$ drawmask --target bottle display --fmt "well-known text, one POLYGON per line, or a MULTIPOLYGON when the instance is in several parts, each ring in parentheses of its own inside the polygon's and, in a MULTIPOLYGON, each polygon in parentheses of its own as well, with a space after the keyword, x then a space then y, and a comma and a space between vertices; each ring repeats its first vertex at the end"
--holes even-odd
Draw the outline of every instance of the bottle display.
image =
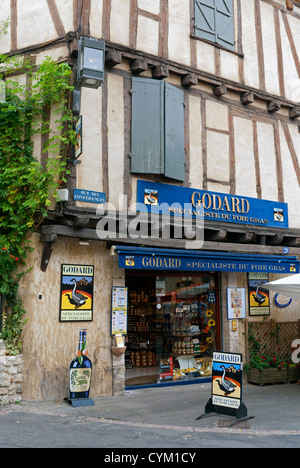
POLYGON ((71 362, 69 368, 69 396, 70 400, 75 399, 89 398, 90 385, 92 370, 92 365, 91 361, 88 357, 87 345, 86 340, 86 329, 81 329, 79 333, 79 342, 78 351, 76 352, 76 356, 71 362))

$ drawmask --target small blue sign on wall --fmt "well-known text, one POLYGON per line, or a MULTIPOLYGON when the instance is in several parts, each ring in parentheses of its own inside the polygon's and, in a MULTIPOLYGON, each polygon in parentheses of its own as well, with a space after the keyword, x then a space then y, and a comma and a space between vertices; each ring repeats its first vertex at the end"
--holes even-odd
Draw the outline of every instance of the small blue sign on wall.
POLYGON ((91 203, 102 204, 106 202, 106 195, 105 193, 88 190, 77 189, 73 189, 73 200, 76 201, 81 201, 91 203))

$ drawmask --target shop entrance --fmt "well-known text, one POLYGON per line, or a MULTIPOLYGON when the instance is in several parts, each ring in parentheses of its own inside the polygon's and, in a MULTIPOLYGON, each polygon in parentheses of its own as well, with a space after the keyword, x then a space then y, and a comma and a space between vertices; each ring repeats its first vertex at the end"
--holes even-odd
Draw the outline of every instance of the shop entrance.
POLYGON ((126 285, 128 289, 128 333, 126 340, 125 368, 126 366, 125 383, 126 387, 142 385, 158 384, 208 378, 211 374, 212 351, 220 350, 220 324, 218 280, 218 273, 202 273, 197 275, 184 272, 179 273, 154 272, 128 271, 126 275, 126 285))

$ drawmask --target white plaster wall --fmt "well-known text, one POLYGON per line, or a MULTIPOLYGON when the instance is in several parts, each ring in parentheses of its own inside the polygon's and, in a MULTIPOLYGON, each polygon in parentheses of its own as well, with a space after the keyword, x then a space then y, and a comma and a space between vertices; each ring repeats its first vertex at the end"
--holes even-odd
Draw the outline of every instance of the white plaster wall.
POLYGON ((246 1, 241 1, 242 21, 242 43, 244 55, 243 64, 244 62, 244 70, 245 84, 254 87, 259 88, 258 61, 257 55, 256 34, 255 27, 254 4, 254 0, 248 0, 246 1))
MULTIPOLYGON (((207 176, 208 178, 225 182, 229 182, 230 178, 229 169, 229 134, 218 133, 214 131, 207 130, 207 176)), ((228 107, 218 102, 207 100, 206 103, 206 127, 218 130, 228 131, 228 107)))
POLYGON ((190 158, 190 183, 191 187, 199 188, 201 189, 203 185, 203 170, 202 147, 202 128, 201 121, 202 123, 201 108, 201 99, 197 97, 191 96, 189 98, 189 111, 190 119, 189 128, 190 158))
POLYGON ((108 104, 107 115, 108 137, 108 165, 109 187, 109 202, 112 203, 115 207, 119 207, 119 194, 123 194, 124 161, 124 99, 123 78, 115 75, 108 75, 108 104))
POLYGON ((220 50, 220 65, 221 69, 220 74, 221 76, 230 80, 238 82, 239 80, 239 66, 238 61, 239 59, 237 55, 230 53, 226 51, 220 50))
POLYGON ((130 0, 122 0, 121 2, 118 0, 112 0, 111 9, 110 35, 110 41, 118 43, 129 46, 129 38, 130 16, 130 0))
MULTIPOLYGON (((288 18, 288 21, 290 25, 291 30, 293 31, 294 43, 298 56, 299 58, 300 56, 300 19, 297 17, 291 16, 291 14, 288 18)), ((300 14, 300 5, 298 9, 298 11, 295 7, 294 11, 300 14)))
POLYGON ((229 194, 230 192, 230 185, 225 185, 220 183, 214 182, 209 181, 207 184, 207 189, 208 191, 225 193, 229 194))
POLYGON ((236 186, 236 194, 257 198, 256 187, 256 178, 254 154, 253 143, 253 124, 251 120, 243 118, 234 117, 234 136, 235 158, 236 186))
POLYGON ((138 8, 141 9, 142 9, 151 13, 158 15, 160 11, 160 0, 138 0, 138 8))
POLYGON ((229 182, 230 178, 229 167, 229 136, 225 134, 218 133, 211 131, 207 131, 207 178, 227 182, 229 182))
POLYGON ((280 95, 279 87, 278 74, 277 52, 276 45, 276 41, 274 19, 274 15, 273 6, 267 4, 262 1, 260 5, 261 11, 262 37, 263 39, 263 48, 265 71, 265 76, 266 88, 267 92, 274 94, 280 95))
POLYGON ((35 55, 36 59, 36 65, 39 65, 44 62, 46 56, 50 57, 53 61, 60 61, 66 58, 69 58, 69 51, 67 46, 59 46, 61 47, 57 47, 47 50, 46 55, 44 51, 35 55))
MULTIPOLYGON (((290 151, 287 144, 281 124, 279 128, 280 132, 280 139, 281 155, 283 163, 282 166, 282 173, 284 189, 284 201, 288 203, 289 221, 289 227, 299 229, 300 223, 300 215, 298 197, 299 199, 299 185, 295 171, 290 151)), ((292 125, 289 125, 289 130, 292 137, 295 149, 298 150, 298 165, 300 161, 300 135, 296 126, 292 125)))
POLYGON ((169 59, 185 64, 190 65, 190 4, 189 0, 173 0, 169 2, 169 39, 168 43, 169 53, 169 59))
POLYGON ((274 142, 274 131, 273 126, 265 123, 257 122, 258 143, 258 147, 260 170, 261 183, 262 197, 263 199, 276 200, 278 199, 278 190, 277 175, 275 151, 274 142))
POLYGON ((103 6, 103 2, 101 1, 96 1, 92 0, 91 3, 90 27, 90 32, 92 37, 101 38, 102 36, 102 24, 103 6))
MULTIPOLYGON (((101 87, 96 90, 87 88, 82 88, 81 103, 81 113, 83 117, 83 152, 79 159, 83 162, 76 165, 77 175, 77 188, 79 189, 86 190, 103 191, 102 168, 102 89, 101 87)), ((79 206, 87 206, 91 207, 91 204, 83 202, 75 202, 79 206)))
MULTIPOLYGON (((4 23, 8 20, 9 20, 11 15, 10 8, 10 0, 1 0, 1 9, 0 22, 0 26, 3 27, 4 23)), ((10 32, 10 26, 8 26, 6 34, 0 34, 0 49, 1 53, 4 53, 10 51, 11 47, 10 32)))
POLYGON ((221 130, 228 131, 228 107, 221 103, 215 101, 207 100, 206 103, 206 127, 221 130))
POLYGON ((210 73, 214 74, 215 72, 215 48, 214 46, 201 41, 196 41, 197 68, 200 70, 210 73))
POLYGON ((18 1, 18 48, 22 48, 36 44, 46 42, 57 37, 57 33, 52 20, 46 0, 39 0, 39 2, 33 2, 30 0, 18 1))
MULTIPOLYGON (((280 26, 282 42, 283 58, 284 77, 285 85, 285 92, 286 98, 296 102, 300 102, 300 93, 299 78, 294 59, 292 53, 290 45, 285 29, 283 21, 280 14, 280 26)), ((299 43, 300 31, 300 19, 297 23, 297 28, 293 30, 294 44, 299 43)), ((299 51, 299 44, 298 49, 299 51)))
POLYGON ((62 22, 63 22, 66 33, 74 30, 73 19, 73 0, 56 0, 57 9, 58 9, 62 22))
POLYGON ((158 55, 159 28, 158 22, 149 18, 139 15, 138 19, 137 38, 137 49, 142 50, 146 52, 154 55, 158 55))

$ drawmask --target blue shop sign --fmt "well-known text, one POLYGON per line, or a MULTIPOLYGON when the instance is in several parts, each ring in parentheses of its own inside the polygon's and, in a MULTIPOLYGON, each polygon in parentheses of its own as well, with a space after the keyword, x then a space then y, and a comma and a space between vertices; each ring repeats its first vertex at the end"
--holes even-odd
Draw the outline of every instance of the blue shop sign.
POLYGON ((138 210, 151 213, 180 216, 184 216, 206 220, 222 222, 288 229, 288 204, 280 202, 246 197, 185 187, 142 180, 137 180, 137 196, 138 210))
POLYGON ((106 197, 105 193, 88 190, 74 189, 73 192, 73 200, 76 201, 81 201, 91 203, 102 204, 106 202, 106 197))
POLYGON ((129 269, 165 270, 180 271, 216 271, 239 272, 258 272, 284 274, 291 274, 299 272, 299 262, 296 256, 264 255, 256 255, 229 253, 223 252, 182 250, 174 249, 157 249, 137 247, 121 246, 116 246, 119 259, 119 267, 129 269))

